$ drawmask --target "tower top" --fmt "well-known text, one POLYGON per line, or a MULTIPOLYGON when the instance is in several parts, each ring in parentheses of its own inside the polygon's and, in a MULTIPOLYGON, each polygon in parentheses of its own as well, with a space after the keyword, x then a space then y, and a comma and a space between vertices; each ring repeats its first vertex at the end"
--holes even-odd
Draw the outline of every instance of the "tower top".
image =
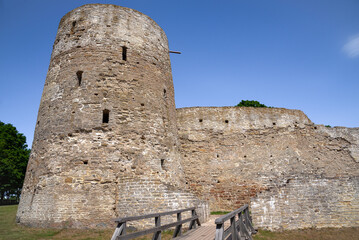
POLYGON ((115 50, 119 45, 129 44, 133 47, 138 47, 144 49, 160 51, 168 52, 168 41, 165 32, 156 22, 146 15, 138 11, 128 8, 107 4, 88 4, 77 8, 68 13, 61 19, 53 49, 52 58, 73 48, 83 48, 87 47, 99 49, 103 48, 115 50))

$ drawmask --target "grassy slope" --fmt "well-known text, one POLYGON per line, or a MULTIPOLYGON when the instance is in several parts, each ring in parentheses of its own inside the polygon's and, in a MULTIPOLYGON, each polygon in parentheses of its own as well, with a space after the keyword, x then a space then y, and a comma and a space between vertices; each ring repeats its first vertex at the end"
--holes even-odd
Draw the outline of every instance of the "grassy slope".
POLYGON ((85 230, 65 229, 61 230, 45 229, 41 229, 29 228, 21 226, 15 223, 15 217, 17 209, 17 205, 12 205, 8 206, 0 206, 0 240, 27 240, 50 239, 65 239, 71 240, 84 239, 93 240, 110 239, 113 232, 113 230, 85 230))
MULTIPOLYGON (((15 217, 17 209, 17 205, 13 205, 9 206, 0 206, 0 240, 27 240, 50 239, 77 240, 95 240, 110 239, 114 230, 89 230, 67 229, 56 230, 50 229, 39 229, 23 227, 15 223, 15 217)), ((354 228, 334 229, 310 229, 290 231, 278 232, 261 231, 254 236, 254 240, 359 240, 359 228, 354 228)), ((171 232, 168 232, 162 235, 163 240, 171 239, 171 232)), ((144 240, 151 239, 151 235, 146 237, 136 238, 139 240, 144 240)))
MULTIPOLYGON (((15 223, 15 219, 17 210, 17 205, 12 205, 8 206, 0 206, 0 240, 30 240, 51 239, 74 240, 95 240, 110 239, 115 229, 103 230, 97 230, 63 229, 41 229, 24 227, 19 225, 15 223)), ((171 231, 165 231, 162 235, 162 239, 165 240, 171 239, 172 233, 171 231)), ((144 240, 151 239, 153 235, 136 238, 136 240, 144 240)))
POLYGON ((255 235, 254 240, 359 240, 359 228, 340 228, 336 229, 332 228, 324 228, 320 229, 307 229, 277 232, 261 231, 255 235))

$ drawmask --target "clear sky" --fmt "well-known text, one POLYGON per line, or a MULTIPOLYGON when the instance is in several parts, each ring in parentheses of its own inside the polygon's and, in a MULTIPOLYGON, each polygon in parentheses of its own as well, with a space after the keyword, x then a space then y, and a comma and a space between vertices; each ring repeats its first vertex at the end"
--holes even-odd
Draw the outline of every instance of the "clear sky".
POLYGON ((0 121, 12 124, 27 137, 28 143, 31 148, 38 109, 50 59, 53 44, 61 17, 73 9, 87 3, 103 3, 114 4, 135 9, 149 16, 157 22, 166 32, 171 50, 182 51, 181 55, 171 54, 171 58, 175 90, 176 107, 205 106, 232 106, 243 100, 257 100, 269 106, 303 110, 314 123, 335 126, 359 127, 359 0, 224 0, 220 1, 172 0, 96 0, 0 0, 0 121))

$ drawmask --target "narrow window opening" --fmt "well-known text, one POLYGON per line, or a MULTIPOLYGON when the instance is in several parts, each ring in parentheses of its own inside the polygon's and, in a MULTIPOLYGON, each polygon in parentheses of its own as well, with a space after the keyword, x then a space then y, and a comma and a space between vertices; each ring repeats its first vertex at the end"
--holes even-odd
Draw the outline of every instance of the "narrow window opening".
POLYGON ((227 120, 225 120, 225 123, 229 123, 229 121, 227 120))
POLYGON ((277 125, 275 124, 277 123, 273 122, 273 126, 277 125))
POLYGON ((76 73, 78 81, 78 86, 81 86, 82 79, 83 71, 77 71, 76 73))
POLYGON ((166 89, 165 90, 164 88, 163 93, 164 98, 167 98, 166 89))
POLYGON ((161 159, 161 166, 162 170, 164 167, 164 163, 165 159, 161 159))
POLYGON ((219 158, 219 154, 217 154, 217 158, 219 158))
MULTIPOLYGON (((75 27, 76 25, 76 21, 74 21, 73 20, 71 29, 70 34, 73 34, 74 32, 75 27)), ((69 36, 69 35, 68 34, 68 36, 69 36)))
POLYGON ((127 47, 123 46, 122 47, 122 60, 127 61, 127 47))
POLYGON ((142 103, 141 102, 141 106, 144 106, 146 104, 142 103))
POLYGON ((199 122, 203 122, 203 119, 199 119, 199 122))
POLYGON ((88 164, 88 160, 84 160, 83 163, 83 164, 87 165, 88 164))
POLYGON ((104 123, 108 123, 109 121, 109 113, 110 111, 106 109, 104 110, 103 111, 103 118, 102 122, 104 123))

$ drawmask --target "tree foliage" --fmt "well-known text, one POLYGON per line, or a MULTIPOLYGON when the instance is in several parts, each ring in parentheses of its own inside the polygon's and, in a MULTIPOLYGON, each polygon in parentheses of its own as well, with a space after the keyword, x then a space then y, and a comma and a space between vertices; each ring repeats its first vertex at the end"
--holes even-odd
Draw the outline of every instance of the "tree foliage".
POLYGON ((237 103, 236 107, 266 107, 264 108, 269 107, 265 105, 260 103, 260 102, 253 100, 243 100, 238 104, 237 103))
POLYGON ((27 147, 26 141, 26 137, 22 134, 18 132, 14 126, 10 124, 5 124, 0 121, 0 199, 2 200, 6 197, 14 196, 19 197, 23 183, 30 151, 27 147))

